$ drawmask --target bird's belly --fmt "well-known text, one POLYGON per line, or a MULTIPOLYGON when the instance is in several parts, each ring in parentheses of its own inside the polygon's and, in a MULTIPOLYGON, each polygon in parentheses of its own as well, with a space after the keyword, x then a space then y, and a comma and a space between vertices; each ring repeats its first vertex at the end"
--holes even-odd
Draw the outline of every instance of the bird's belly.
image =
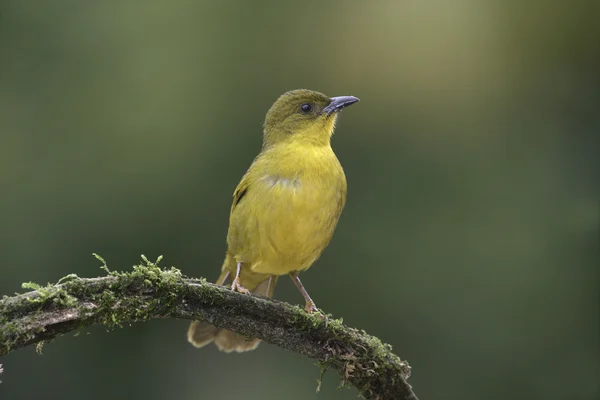
POLYGON ((282 275, 293 271, 307 269, 320 255, 331 239, 340 214, 340 202, 341 192, 334 185, 326 188, 305 186, 298 182, 281 180, 276 182, 266 182, 247 199, 244 208, 240 207, 239 212, 232 216, 232 223, 229 238, 229 246, 237 261, 245 263, 255 272, 267 274, 282 275))

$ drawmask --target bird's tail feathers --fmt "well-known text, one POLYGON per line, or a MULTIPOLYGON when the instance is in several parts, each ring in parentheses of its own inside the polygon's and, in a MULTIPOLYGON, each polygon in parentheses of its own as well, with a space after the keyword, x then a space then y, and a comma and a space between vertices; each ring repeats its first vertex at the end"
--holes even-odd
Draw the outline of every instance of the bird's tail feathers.
MULTIPOLYGON (((198 348, 204 347, 214 341, 215 345, 222 351, 229 353, 234 351, 237 352, 243 352, 256 349, 261 340, 256 338, 250 338, 225 329, 218 328, 208 322, 200 321, 193 321, 190 325, 187 335, 188 341, 193 345, 198 348)), ((256 294, 272 298, 277 277, 273 276, 264 280, 251 293, 256 294)), ((216 283, 223 285, 227 280, 230 272, 226 271, 221 274, 216 283)))

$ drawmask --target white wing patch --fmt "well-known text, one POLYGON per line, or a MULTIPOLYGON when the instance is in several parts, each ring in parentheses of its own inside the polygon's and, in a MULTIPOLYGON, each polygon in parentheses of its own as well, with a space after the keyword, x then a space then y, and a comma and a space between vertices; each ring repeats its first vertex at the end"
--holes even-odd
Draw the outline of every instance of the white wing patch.
POLYGON ((300 182, 298 178, 291 179, 278 176, 274 175, 266 175, 261 179, 266 183, 268 188, 271 188, 277 185, 280 185, 285 187, 300 188, 300 182))

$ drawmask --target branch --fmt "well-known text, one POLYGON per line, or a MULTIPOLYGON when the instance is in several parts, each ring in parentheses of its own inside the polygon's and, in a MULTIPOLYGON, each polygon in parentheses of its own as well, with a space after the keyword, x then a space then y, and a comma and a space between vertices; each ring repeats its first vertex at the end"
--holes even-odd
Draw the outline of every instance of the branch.
POLYGON ((410 374, 410 366, 391 351, 391 346, 359 330, 343 325, 341 320, 325 320, 307 313, 299 307, 267 298, 244 295, 199 279, 187 279, 175 268, 165 270, 150 262, 144 257, 145 265, 135 266, 132 272, 109 272, 108 276, 85 279, 72 274, 53 284, 43 287, 31 283, 23 284, 23 288, 36 289, 30 292, 0 299, 0 357, 18 348, 53 339, 57 336, 95 324, 102 324, 110 328, 133 322, 159 318, 202 319, 220 327, 275 344, 285 349, 305 355, 318 361, 324 370, 330 366, 340 373, 343 384, 355 386, 365 398, 382 400, 387 399, 418 400, 406 380, 410 374))

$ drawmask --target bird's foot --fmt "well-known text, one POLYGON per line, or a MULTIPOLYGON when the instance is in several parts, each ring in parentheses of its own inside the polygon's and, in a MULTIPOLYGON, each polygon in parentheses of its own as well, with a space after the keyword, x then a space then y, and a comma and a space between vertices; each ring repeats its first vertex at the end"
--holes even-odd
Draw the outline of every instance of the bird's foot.
POLYGON ((307 301, 305 305, 305 310, 308 314, 314 315, 322 319, 327 319, 326 315, 323 314, 316 306, 314 302, 309 302, 307 301))
POLYGON ((319 313, 319 311, 314 302, 306 302, 305 307, 305 311, 310 314, 317 313, 319 313))
POLYGON ((250 290, 246 289, 245 287, 241 285, 240 280, 238 275, 233 281, 231 288, 232 291, 236 291, 245 294, 250 294, 250 290))

